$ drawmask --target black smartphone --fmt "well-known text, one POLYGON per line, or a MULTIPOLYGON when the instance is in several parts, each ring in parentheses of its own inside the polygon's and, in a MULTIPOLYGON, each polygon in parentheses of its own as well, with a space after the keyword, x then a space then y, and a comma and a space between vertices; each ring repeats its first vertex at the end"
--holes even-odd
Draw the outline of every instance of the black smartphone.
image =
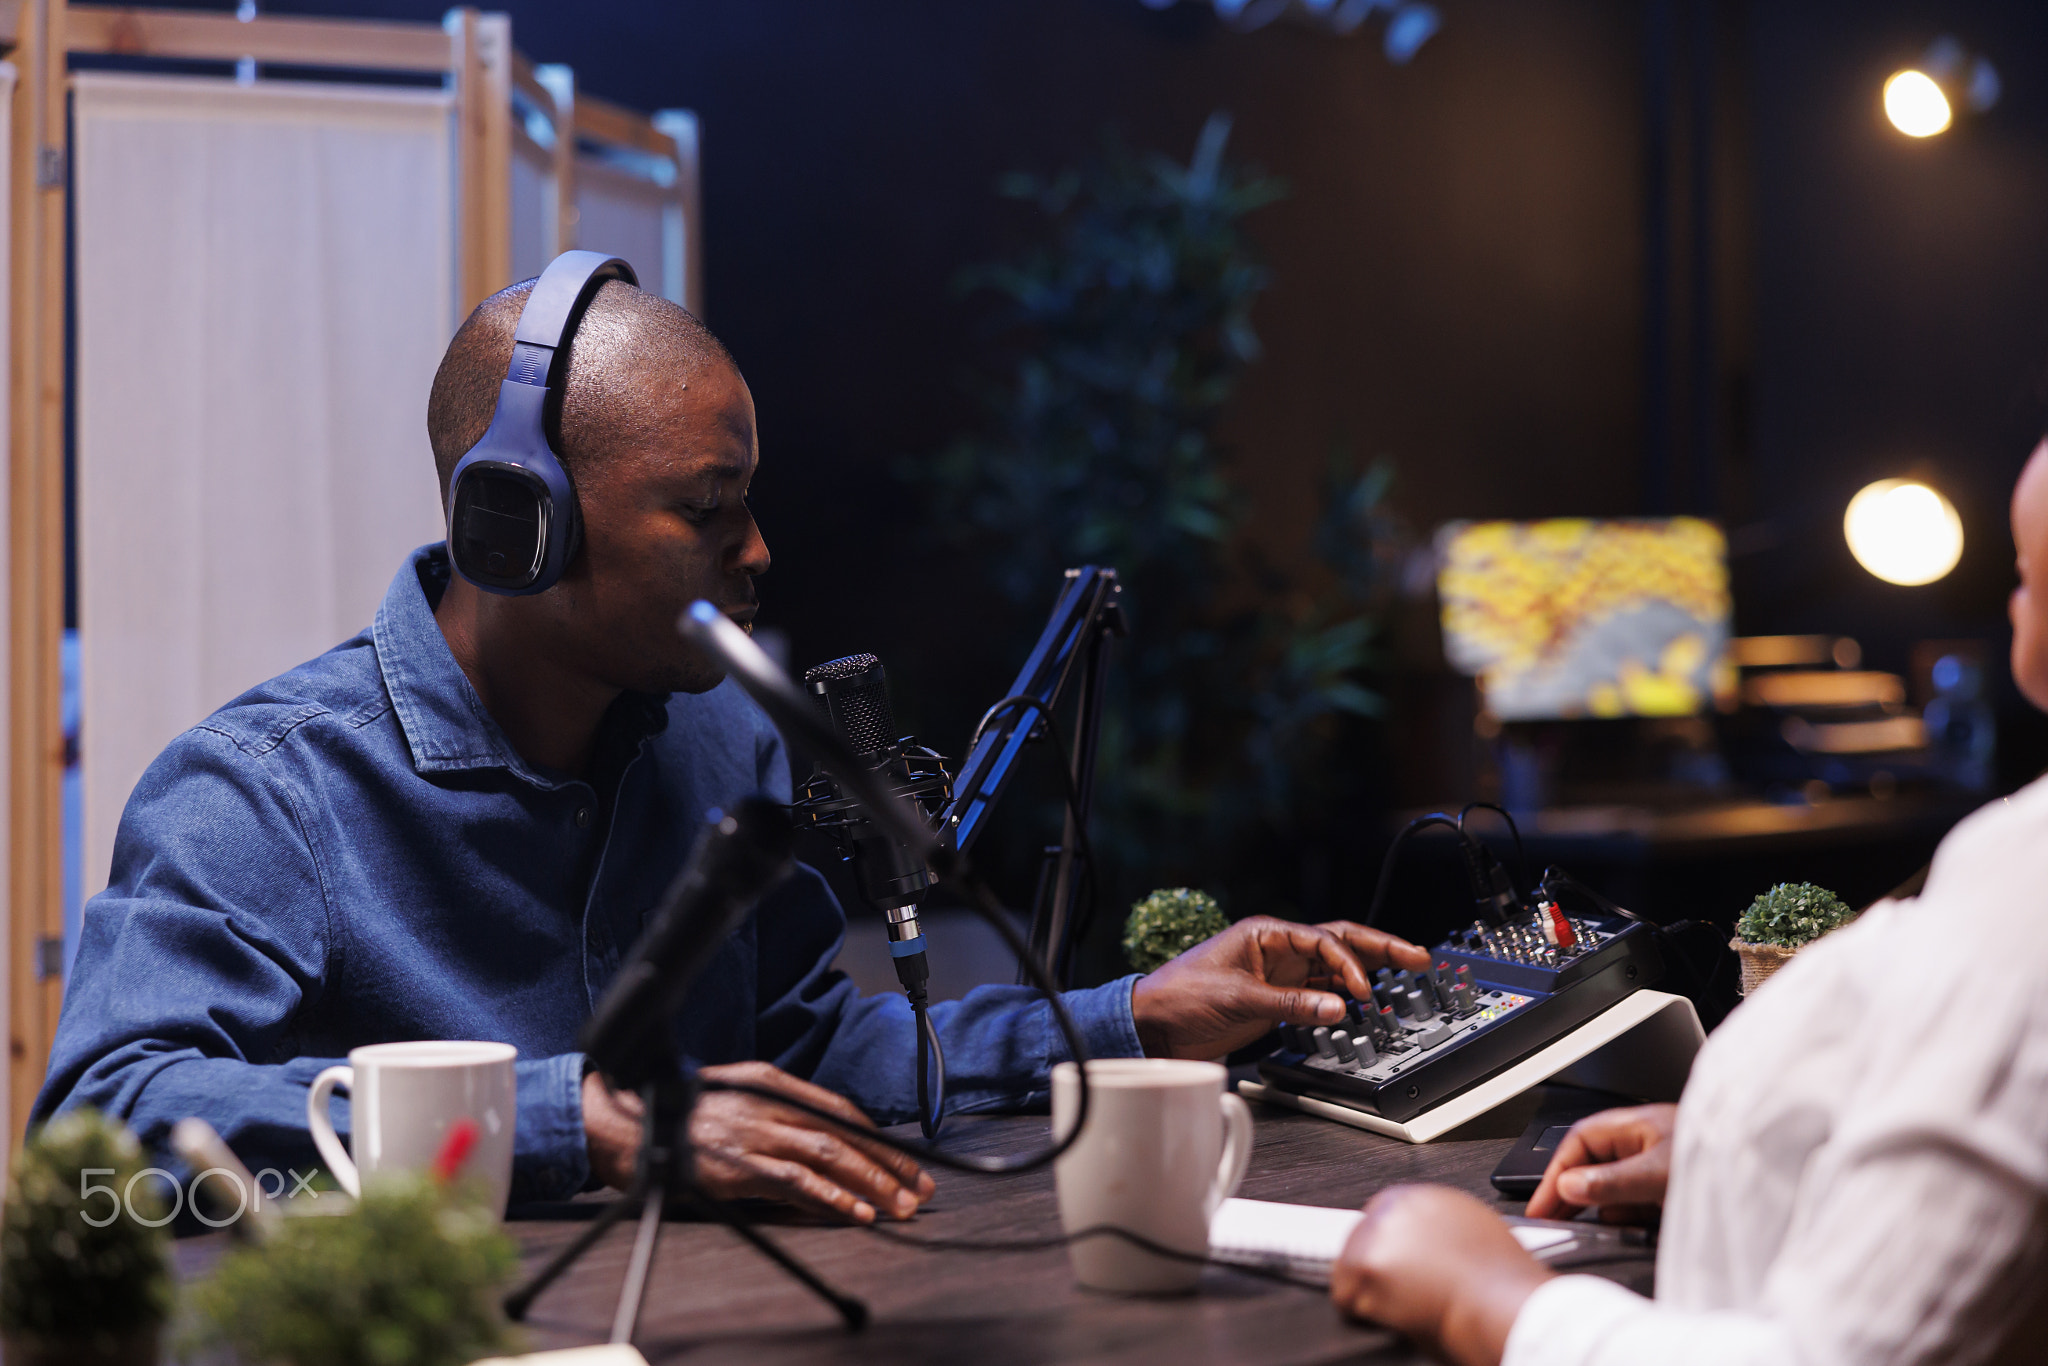
POLYGON ((1533 1195, 1554 1152, 1574 1123, 1585 1117, 1607 1109, 1638 1104, 1638 1100, 1613 1093, 1559 1084, 1544 1085, 1534 1116, 1520 1139, 1491 1174, 1491 1185, 1505 1197, 1524 1201, 1533 1195))

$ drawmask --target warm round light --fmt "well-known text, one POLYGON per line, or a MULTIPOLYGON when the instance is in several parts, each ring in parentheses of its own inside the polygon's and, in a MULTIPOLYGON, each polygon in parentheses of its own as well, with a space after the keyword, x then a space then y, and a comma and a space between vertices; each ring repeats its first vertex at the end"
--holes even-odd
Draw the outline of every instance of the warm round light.
POLYGON ((1952 504, 1936 490, 1916 480, 1890 479, 1867 485, 1850 501, 1843 520, 1847 543, 1858 563, 1875 576, 1890 583, 1914 587, 1933 582, 1948 574, 1959 561, 1963 544, 1962 524, 1952 504))
POLYGON ((1883 89, 1883 102, 1888 119, 1901 132, 1916 139, 1940 134, 1951 125, 1952 111, 1948 99, 1938 84, 1923 72, 1909 69, 1897 72, 1887 80, 1883 89))

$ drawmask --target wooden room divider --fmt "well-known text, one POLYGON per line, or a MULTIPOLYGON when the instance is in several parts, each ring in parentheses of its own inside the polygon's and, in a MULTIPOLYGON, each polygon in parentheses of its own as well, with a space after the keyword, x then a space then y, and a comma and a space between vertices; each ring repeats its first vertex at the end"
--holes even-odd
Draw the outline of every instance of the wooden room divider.
MULTIPOLYGON (((696 124, 689 114, 640 115, 581 93, 565 68, 537 67, 514 51, 509 19, 467 8, 451 10, 441 25, 153 10, 41 0, 0 1, 0 39, 19 75, 11 90, 4 181, 7 194, 8 440, 5 680, 4 797, 5 1004, 9 1027, 9 1076, 0 1114, 0 1143, 20 1133, 42 1079, 62 999, 64 950, 62 781, 67 762, 60 661, 66 611, 66 496, 67 443, 96 416, 77 412, 69 375, 79 285, 67 256, 67 218, 76 211, 72 107, 74 59, 113 56, 152 59, 158 71, 196 70, 178 63, 234 63, 244 79, 277 64, 345 85, 357 74, 388 84, 392 76, 436 77, 450 107, 454 188, 449 328, 474 304, 572 245, 608 248, 635 260, 646 286, 697 309, 701 303, 696 124)), ((153 687, 156 680, 92 679, 93 685, 153 687)), ((88 892, 105 881, 103 866, 85 880, 88 892)))

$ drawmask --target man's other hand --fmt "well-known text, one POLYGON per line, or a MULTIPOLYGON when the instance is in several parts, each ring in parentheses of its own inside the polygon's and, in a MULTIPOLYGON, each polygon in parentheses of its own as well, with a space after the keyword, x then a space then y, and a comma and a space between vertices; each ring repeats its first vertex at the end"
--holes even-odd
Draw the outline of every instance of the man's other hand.
POLYGON ((1259 1038, 1276 1024, 1335 1025, 1344 1018, 1343 1000, 1325 987, 1341 985, 1357 1000, 1371 1000, 1369 972, 1383 966, 1420 970, 1429 966, 1428 951, 1383 932, 1344 921, 1309 926, 1266 917, 1252 917, 1191 948, 1136 982, 1131 1005, 1139 1040, 1149 1056, 1216 1060, 1259 1038))
POLYGON ((1587 1207, 1597 1207, 1604 1222, 1645 1223, 1662 1206, 1668 1183, 1677 1107, 1670 1103, 1607 1110, 1578 1121, 1559 1145, 1525 1211, 1530 1217, 1570 1219, 1587 1207))
POLYGON ((1458 1366, 1498 1366, 1510 1328, 1528 1296, 1553 1274, 1525 1252, 1496 1213, 1466 1194, 1436 1186, 1396 1186, 1373 1197, 1332 1270, 1331 1299, 1342 1312, 1406 1333, 1433 1356, 1458 1366))
MULTIPOLYGON (((908 1157, 835 1126, 754 1095, 706 1090, 692 1113, 690 1133, 698 1185, 714 1199, 768 1198, 861 1223, 872 1222, 879 1214, 907 1220, 934 1192, 933 1180, 908 1157)), ((587 1144, 593 1172, 608 1185, 622 1189, 632 1182, 640 1140, 641 1106, 638 1096, 614 1092, 594 1073, 584 1079, 583 1098, 587 1144)), ((764 1063, 752 1062, 701 1068, 703 1080, 741 1083, 774 1091, 844 1118, 857 1128, 872 1129, 872 1122, 846 1099, 764 1063)))

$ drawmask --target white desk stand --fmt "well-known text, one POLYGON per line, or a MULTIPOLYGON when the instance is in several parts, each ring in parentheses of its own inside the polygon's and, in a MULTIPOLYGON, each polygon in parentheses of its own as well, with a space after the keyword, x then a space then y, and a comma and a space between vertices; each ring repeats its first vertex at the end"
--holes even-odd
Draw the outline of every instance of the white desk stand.
POLYGON ((1400 1124, 1336 1102, 1298 1096, 1251 1081, 1239 1082, 1239 1092, 1247 1098, 1284 1106, 1413 1143, 1429 1142, 1543 1082, 1552 1081, 1618 1093, 1650 1101, 1677 1101, 1693 1058, 1706 1037, 1690 999, 1645 988, 1501 1072, 1400 1124))

